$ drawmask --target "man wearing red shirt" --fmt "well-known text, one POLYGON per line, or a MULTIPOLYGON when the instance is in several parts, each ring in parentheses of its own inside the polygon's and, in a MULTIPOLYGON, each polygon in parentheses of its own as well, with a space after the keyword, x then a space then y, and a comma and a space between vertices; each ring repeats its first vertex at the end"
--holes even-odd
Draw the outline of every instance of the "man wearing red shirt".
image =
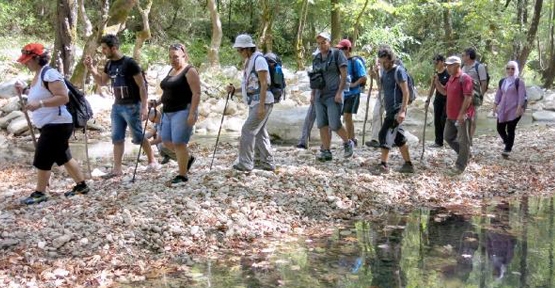
POLYGON ((459 174, 463 173, 468 163, 470 156, 470 130, 471 120, 475 112, 472 102, 473 85, 472 78, 468 75, 462 72, 461 65, 461 59, 456 56, 450 56, 445 62, 449 74, 451 75, 446 85, 442 87, 441 83, 435 83, 440 93, 447 95, 447 101, 446 105, 447 119, 444 130, 444 139, 449 145, 458 155, 455 165, 451 172, 453 174, 459 174))

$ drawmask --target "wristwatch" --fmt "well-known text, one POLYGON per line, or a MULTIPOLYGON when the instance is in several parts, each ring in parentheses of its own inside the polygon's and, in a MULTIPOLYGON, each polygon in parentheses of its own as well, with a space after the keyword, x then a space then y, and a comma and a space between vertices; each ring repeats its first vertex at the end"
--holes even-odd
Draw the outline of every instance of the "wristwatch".
POLYGON ((41 99, 39 102, 41 108, 44 108, 45 106, 43 101, 41 99))

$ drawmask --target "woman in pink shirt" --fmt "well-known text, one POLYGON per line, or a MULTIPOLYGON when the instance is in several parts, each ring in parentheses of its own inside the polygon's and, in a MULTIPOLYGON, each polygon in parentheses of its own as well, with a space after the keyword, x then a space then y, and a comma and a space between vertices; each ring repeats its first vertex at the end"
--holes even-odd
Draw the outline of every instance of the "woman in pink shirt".
POLYGON ((505 145, 502 155, 504 157, 508 157, 514 144, 516 126, 524 112, 524 108, 526 93, 526 89, 524 81, 518 77, 519 73, 518 63, 515 61, 509 61, 506 66, 506 77, 500 80, 498 89, 495 98, 493 110, 494 115, 497 114, 497 130, 505 145))

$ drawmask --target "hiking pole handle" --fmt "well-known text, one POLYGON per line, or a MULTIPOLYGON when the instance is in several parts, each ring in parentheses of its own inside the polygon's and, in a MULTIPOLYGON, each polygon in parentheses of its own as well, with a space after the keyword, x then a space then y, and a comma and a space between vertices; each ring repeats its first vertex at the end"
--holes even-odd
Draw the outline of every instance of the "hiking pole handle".
POLYGON ((27 111, 25 107, 25 104, 23 99, 21 90, 17 89, 17 92, 22 110, 26 119, 27 124, 30 132, 35 149, 37 148, 37 141, 34 133, 32 124, 29 116, 27 111))

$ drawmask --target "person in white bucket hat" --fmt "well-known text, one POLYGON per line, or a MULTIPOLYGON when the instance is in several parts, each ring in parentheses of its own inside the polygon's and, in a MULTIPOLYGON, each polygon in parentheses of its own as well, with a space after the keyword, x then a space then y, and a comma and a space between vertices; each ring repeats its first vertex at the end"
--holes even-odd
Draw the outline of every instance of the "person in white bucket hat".
MULTIPOLYGON (((249 114, 242 128, 239 149, 239 155, 233 166, 234 169, 241 171, 250 171, 255 168, 274 172, 275 168, 270 139, 269 135, 266 128, 266 124, 273 107, 274 98, 271 92, 268 88, 271 81, 268 64, 262 53, 256 50, 256 46, 251 36, 246 34, 241 34, 236 37, 235 42, 233 46, 244 60, 243 69, 243 75, 241 85, 241 91, 243 100, 249 107, 249 114)), ((228 93, 234 89, 230 84, 227 88, 228 93)))

